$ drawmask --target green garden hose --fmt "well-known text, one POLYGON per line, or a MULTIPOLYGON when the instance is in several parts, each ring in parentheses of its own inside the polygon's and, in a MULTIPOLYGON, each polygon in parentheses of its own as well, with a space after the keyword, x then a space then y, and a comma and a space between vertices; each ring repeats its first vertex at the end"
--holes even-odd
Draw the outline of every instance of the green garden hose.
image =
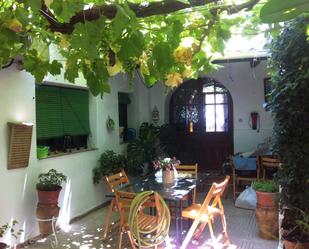
POLYGON ((139 248, 147 248, 156 246, 164 242, 168 236, 170 224, 170 212, 168 207, 162 197, 157 193, 153 191, 148 191, 140 193, 136 196, 132 202, 130 209, 128 223, 133 237, 137 240, 139 248), (139 227, 139 219, 141 213, 147 204, 151 199, 156 205, 156 212, 158 212, 158 208, 160 208, 161 216, 154 216, 152 217, 157 218, 156 225, 148 228, 143 229, 139 227), (156 194, 158 202, 156 203, 152 197, 156 194))

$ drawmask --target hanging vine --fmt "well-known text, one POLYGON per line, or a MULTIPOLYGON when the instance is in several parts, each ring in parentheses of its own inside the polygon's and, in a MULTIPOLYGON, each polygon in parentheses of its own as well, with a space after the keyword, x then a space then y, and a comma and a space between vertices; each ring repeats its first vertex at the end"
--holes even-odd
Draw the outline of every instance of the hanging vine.
POLYGON ((217 67, 211 63, 213 52, 223 52, 225 43, 231 36, 231 28, 241 24, 256 13, 249 11, 253 8, 260 8, 259 0, 245 0, 239 1, 223 0, 184 0, 152 1, 142 2, 138 0, 126 1, 82 0, 23 0, 8 0, 0 2, 0 66, 6 65, 11 59, 22 55, 24 69, 33 75, 38 83, 42 82, 48 73, 55 75, 60 74, 63 67, 65 79, 73 83, 82 73, 91 92, 95 95, 110 92, 109 77, 121 72, 125 72, 132 78, 136 69, 140 71, 147 86, 151 86, 159 82, 164 82, 167 86, 172 87, 179 85, 186 78, 197 77, 199 70, 208 73, 217 67), (65 63, 58 60, 49 60, 48 52, 50 45, 54 45, 59 51, 65 63))

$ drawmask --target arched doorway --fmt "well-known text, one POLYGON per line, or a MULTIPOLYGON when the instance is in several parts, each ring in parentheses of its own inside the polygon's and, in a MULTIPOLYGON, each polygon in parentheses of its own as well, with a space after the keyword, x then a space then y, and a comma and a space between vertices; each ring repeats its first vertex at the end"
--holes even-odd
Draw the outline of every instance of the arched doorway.
POLYGON ((227 89, 221 84, 215 80, 207 77, 208 78, 200 78, 196 80, 189 80, 183 83, 180 87, 176 89, 171 98, 170 105, 170 123, 174 125, 177 132, 178 149, 177 156, 183 164, 195 163, 199 163, 199 170, 203 171, 210 170, 221 170, 221 167, 227 156, 233 154, 233 108, 231 95, 227 89))

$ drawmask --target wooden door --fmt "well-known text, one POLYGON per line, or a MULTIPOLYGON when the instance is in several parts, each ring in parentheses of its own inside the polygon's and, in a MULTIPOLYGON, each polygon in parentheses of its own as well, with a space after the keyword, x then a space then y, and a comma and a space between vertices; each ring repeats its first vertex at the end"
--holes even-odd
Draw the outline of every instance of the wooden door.
POLYGON ((199 163, 199 170, 205 171, 208 170, 221 170, 222 165, 228 155, 233 154, 233 115, 232 100, 229 92, 223 85, 211 78, 203 78, 205 79, 190 80, 184 83, 173 93, 170 104, 170 122, 175 125, 176 130, 179 143, 177 154, 176 156, 185 164, 192 163, 199 163))

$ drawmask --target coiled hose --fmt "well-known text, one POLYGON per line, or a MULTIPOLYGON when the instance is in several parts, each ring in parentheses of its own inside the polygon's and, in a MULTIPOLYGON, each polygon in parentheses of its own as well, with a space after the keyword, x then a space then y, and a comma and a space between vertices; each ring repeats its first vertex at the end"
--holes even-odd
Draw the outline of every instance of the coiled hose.
POLYGON ((128 221, 129 226, 133 237, 137 240, 139 248, 147 248, 156 246, 164 242, 168 236, 170 224, 170 213, 169 209, 164 200, 159 194, 153 191, 146 191, 137 195, 134 199, 131 204, 128 221), (151 201, 155 204, 157 215, 159 211, 161 216, 153 216, 156 220, 156 226, 147 227, 143 229, 139 227, 139 217, 143 211, 141 210, 151 201))

